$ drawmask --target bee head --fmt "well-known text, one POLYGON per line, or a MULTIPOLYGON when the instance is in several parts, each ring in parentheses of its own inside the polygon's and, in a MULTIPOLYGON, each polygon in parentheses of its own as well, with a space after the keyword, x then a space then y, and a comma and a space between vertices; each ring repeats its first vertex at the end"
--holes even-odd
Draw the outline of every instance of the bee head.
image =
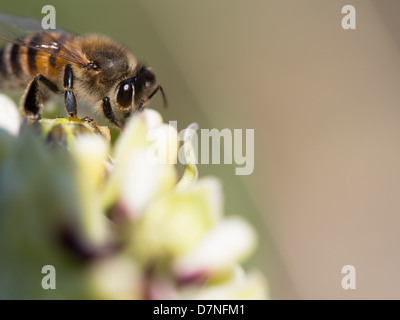
POLYGON ((141 111, 147 103, 155 94, 159 89, 162 93, 165 107, 167 105, 166 98, 163 90, 161 86, 157 84, 157 80, 155 74, 150 70, 152 69, 142 66, 141 66, 138 71, 136 76, 121 81, 117 87, 116 94, 116 102, 122 109, 127 110, 132 108, 136 111, 141 111))

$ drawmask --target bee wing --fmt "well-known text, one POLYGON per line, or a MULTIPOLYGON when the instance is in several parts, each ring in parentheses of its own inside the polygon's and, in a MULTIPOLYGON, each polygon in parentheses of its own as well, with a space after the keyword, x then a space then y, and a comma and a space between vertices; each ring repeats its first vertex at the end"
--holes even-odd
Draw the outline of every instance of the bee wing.
POLYGON ((29 18, 24 18, 10 15, 0 14, 0 39, 17 44, 18 45, 27 47, 56 56, 74 63, 76 63, 84 67, 88 62, 80 55, 78 50, 71 44, 73 42, 67 42, 66 39, 73 37, 72 35, 63 30, 58 28, 55 30, 45 31, 37 20, 29 18), (55 33, 64 35, 62 37, 56 37, 55 33), (30 37, 33 35, 41 35, 37 39, 34 37, 30 37))
POLYGON ((4 14, 0 13, 0 33, 4 38, 11 39, 23 38, 33 33, 37 33, 43 31, 43 29, 38 21, 30 18, 26 18, 9 15, 4 14))

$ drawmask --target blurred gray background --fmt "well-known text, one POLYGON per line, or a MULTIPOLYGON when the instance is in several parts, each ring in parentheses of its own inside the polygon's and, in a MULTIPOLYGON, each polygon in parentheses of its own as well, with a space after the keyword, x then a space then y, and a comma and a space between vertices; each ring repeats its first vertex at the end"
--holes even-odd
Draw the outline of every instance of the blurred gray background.
POLYGON ((159 0, 135 1, 48 1, 2 1, 1 12, 40 18, 42 5, 53 4, 57 11, 57 25, 78 34, 95 33, 105 34, 127 45, 137 57, 153 67, 168 96, 170 107, 163 111, 161 97, 155 98, 151 106, 161 111, 165 121, 177 120, 179 131, 195 120, 203 128, 255 129, 255 170, 251 176, 235 176, 234 165, 200 165, 200 176, 215 175, 223 182, 225 194, 225 212, 230 215, 242 215, 254 225, 259 235, 259 246, 255 255, 245 267, 261 269, 269 280, 272 299, 400 299, 400 293, 400 227, 400 105, 400 50, 400 2, 395 0, 333 1, 311 0, 273 0, 163 1, 159 0), (357 273, 357 290, 341 289, 341 267, 348 264, 354 265, 357 273), (357 30, 343 30, 341 7, 352 3, 357 9, 357 30))

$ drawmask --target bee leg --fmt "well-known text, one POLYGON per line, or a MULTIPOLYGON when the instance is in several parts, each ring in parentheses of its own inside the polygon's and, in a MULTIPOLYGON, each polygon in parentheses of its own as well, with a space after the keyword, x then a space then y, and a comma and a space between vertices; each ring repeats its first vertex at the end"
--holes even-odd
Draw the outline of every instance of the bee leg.
POLYGON ((81 119, 83 121, 89 122, 93 122, 95 121, 87 116, 81 119))
POLYGON ((129 118, 131 116, 132 112, 130 111, 129 111, 124 114, 124 118, 125 120, 129 118))
POLYGON ((77 115, 77 104, 75 95, 73 91, 73 74, 71 65, 66 65, 64 72, 64 84, 65 94, 64 99, 65 107, 67 111, 69 117, 76 117, 77 115))
POLYGON ((105 97, 102 101, 102 109, 103 113, 107 120, 108 120, 119 128, 121 129, 123 128, 123 124, 118 120, 116 119, 113 111, 111 105, 109 97, 105 97))
POLYGON ((54 92, 59 92, 57 86, 42 75, 37 75, 29 84, 27 88, 25 96, 23 98, 23 103, 22 103, 24 110, 25 114, 26 114, 34 119, 40 119, 40 111, 43 104, 43 98, 42 93, 39 86, 40 83, 44 84, 47 88, 54 92))
POLYGON ((141 113, 143 111, 144 107, 144 102, 143 98, 140 102, 138 109, 138 113, 141 113))

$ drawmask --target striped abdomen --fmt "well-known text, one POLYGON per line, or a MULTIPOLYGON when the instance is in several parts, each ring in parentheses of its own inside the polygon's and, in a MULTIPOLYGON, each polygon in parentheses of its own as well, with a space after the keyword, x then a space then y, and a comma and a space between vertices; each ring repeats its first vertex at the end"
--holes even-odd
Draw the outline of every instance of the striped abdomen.
MULTIPOLYGON (((53 82, 57 82, 58 75, 61 67, 66 64, 66 60, 57 57, 58 49, 53 49, 54 53, 52 54, 34 49, 27 46, 18 45, 14 43, 8 43, 0 49, 0 87, 5 89, 24 88, 32 78, 39 74, 44 76, 53 82)), ((37 34, 26 38, 22 41, 25 43, 35 45, 41 43, 42 34, 37 34)), ((65 34, 59 34, 57 33, 53 35, 56 40, 64 43, 65 34)))

